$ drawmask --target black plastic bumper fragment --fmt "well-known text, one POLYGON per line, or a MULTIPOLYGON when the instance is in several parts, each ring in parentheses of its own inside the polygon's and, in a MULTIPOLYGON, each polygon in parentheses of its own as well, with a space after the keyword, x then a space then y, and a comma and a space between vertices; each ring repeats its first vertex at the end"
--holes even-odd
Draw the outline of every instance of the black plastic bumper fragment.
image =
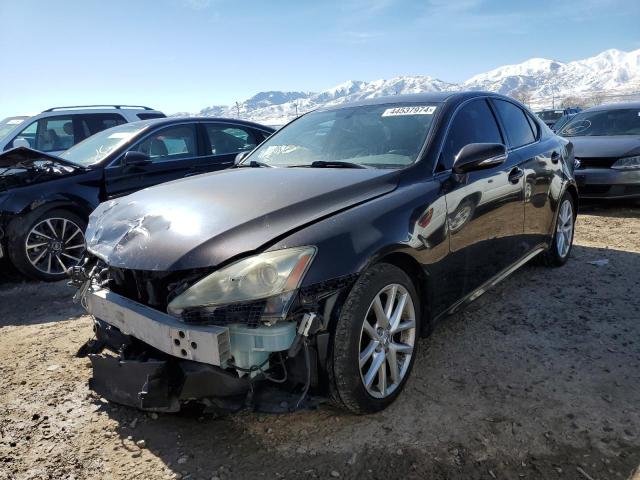
POLYGON ((165 412, 178 412, 184 402, 209 398, 243 398, 250 389, 249 381, 244 378, 239 378, 217 367, 190 361, 149 359, 143 360, 123 360, 109 355, 97 354, 88 354, 93 368, 93 376, 89 384, 90 388, 102 397, 119 404, 143 410, 165 412))
POLYGON ((93 369, 93 375, 89 383, 90 388, 103 397, 116 403, 145 410, 172 412, 177 412, 180 408, 179 402, 170 389, 167 365, 167 361, 149 360, 143 362, 132 360, 120 360, 115 357, 98 354, 89 354, 93 369))

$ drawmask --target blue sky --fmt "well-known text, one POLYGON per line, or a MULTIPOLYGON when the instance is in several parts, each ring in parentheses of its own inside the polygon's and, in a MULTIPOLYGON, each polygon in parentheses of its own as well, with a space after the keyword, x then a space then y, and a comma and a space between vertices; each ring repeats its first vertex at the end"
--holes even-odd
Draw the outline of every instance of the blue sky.
POLYGON ((517 63, 536 56, 566 61, 589 57, 611 47, 629 51, 640 48, 640 3, 636 0, 527 1, 507 0, 370 0, 315 1, 149 0, 0 0, 0 50, 3 54, 0 81, 0 117, 23 113, 34 113, 55 105, 98 103, 133 103, 153 106, 166 112, 195 111, 213 104, 228 104, 264 90, 295 90, 318 91, 349 80, 371 80, 409 74, 430 75, 452 83, 462 81, 473 75, 504 64, 517 63))

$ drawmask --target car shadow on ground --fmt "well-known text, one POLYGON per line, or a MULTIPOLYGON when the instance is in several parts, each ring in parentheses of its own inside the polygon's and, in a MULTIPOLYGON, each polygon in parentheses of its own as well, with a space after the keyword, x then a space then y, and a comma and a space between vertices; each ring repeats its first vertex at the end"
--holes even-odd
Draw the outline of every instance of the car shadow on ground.
POLYGON ((594 478, 626 478, 640 458, 640 346, 636 340, 640 337, 640 296, 640 253, 575 246, 569 263, 564 268, 525 267, 464 310, 440 323, 431 337, 420 342, 420 351, 406 390, 388 410, 374 415, 355 416, 324 406, 314 411, 302 411, 282 416, 245 412, 216 419, 192 414, 151 415, 93 398, 99 409, 116 421, 123 455, 142 456, 135 442, 144 441, 143 453, 161 460, 167 472, 190 478, 243 478, 262 474, 272 478, 280 476, 361 478, 376 473, 375 477, 482 478, 511 478, 522 476, 541 478, 566 478, 567 466, 577 479, 576 467, 594 478))

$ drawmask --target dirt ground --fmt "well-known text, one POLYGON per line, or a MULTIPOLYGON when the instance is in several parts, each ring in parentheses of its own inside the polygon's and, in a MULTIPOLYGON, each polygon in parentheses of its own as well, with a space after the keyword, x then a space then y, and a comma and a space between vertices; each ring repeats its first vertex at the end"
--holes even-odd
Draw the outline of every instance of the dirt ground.
POLYGON ((619 205, 584 208, 577 225, 576 244, 568 265, 556 270, 528 265, 465 310, 440 324, 432 336, 420 342, 420 352, 407 388, 394 405, 383 413, 359 418, 327 407, 283 416, 247 413, 215 419, 186 415, 150 415, 106 403, 88 390, 89 362, 72 355, 91 334, 91 322, 69 299, 73 292, 63 284, 0 283, 0 479, 170 478, 199 479, 274 478, 569 479, 628 479, 640 460, 640 210, 619 205))

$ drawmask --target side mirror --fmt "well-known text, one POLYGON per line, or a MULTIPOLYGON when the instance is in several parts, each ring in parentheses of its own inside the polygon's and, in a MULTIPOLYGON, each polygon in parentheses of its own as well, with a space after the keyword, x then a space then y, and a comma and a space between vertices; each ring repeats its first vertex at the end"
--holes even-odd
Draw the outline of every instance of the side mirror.
POLYGON ((151 162, 150 157, 146 154, 141 152, 135 151, 128 151, 124 154, 123 161, 123 167, 139 166, 143 166, 148 164, 151 162))
POLYGON ((507 150, 505 145, 497 143, 472 143, 463 147, 456 156, 454 162, 453 171, 458 174, 463 174, 472 171, 487 169, 503 164, 507 158, 507 150))
POLYGON ((22 147, 31 148, 31 146, 28 140, 22 137, 17 137, 19 138, 14 139, 12 143, 12 148, 17 148, 22 147))
POLYGON ((238 153, 235 157, 234 161, 234 165, 238 165, 250 152, 251 151, 245 151, 238 153))

